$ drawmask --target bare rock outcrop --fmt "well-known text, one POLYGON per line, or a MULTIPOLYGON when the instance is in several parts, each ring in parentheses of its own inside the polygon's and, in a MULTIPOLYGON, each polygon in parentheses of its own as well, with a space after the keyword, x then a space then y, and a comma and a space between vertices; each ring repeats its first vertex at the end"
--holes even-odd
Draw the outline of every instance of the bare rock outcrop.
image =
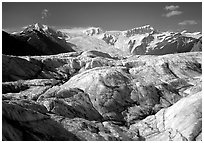
POLYGON ((45 114, 46 108, 35 103, 29 103, 29 100, 25 105, 22 101, 13 102, 15 101, 8 101, 4 100, 2 104, 2 129, 3 127, 2 135, 2 139, 6 141, 13 140, 17 141, 18 140, 27 140, 29 141, 34 140, 38 141, 47 140, 79 140, 77 137, 70 132, 66 131, 62 126, 45 114))
POLYGON ((49 112, 51 112, 57 115, 58 115, 70 118, 74 118, 78 117, 83 118, 89 120, 102 120, 102 118, 100 114, 98 112, 93 106, 92 102, 90 100, 89 96, 81 90, 79 89, 73 88, 65 90, 58 88, 56 86, 48 90, 42 95, 38 98, 38 102, 45 106, 49 112))
POLYGON ((97 27, 91 27, 83 31, 86 35, 93 36, 94 35, 101 34, 103 32, 101 28, 97 27))
POLYGON ((202 135, 202 107, 201 109, 202 103, 202 94, 203 93, 199 92, 197 93, 189 96, 182 99, 170 107, 168 108, 164 108, 154 115, 148 117, 130 126, 130 130, 134 131, 136 129, 134 128, 139 129, 140 135, 144 137, 147 140, 152 140, 173 141, 185 141, 202 140, 201 133, 202 135))
POLYGON ((117 40, 117 38, 110 34, 107 34, 105 33, 102 39, 103 40, 107 43, 111 45, 115 45, 114 44, 117 40))
POLYGON ((61 86, 62 89, 66 89, 68 87, 74 88, 76 87, 81 89, 88 93, 93 104, 93 105, 103 117, 107 120, 112 119, 110 120, 122 121, 122 117, 121 113, 124 109, 125 111, 125 106, 127 106, 133 102, 130 98, 130 90, 128 86, 129 79, 127 73, 126 75, 124 71, 125 69, 119 67, 117 68, 109 68, 104 67, 100 68, 96 68, 89 70, 86 71, 73 77, 67 82, 61 86))

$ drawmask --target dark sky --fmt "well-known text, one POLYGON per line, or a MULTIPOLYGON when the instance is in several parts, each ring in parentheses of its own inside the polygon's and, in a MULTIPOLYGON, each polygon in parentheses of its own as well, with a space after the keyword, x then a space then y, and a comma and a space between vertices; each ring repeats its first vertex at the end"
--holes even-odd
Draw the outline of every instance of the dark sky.
POLYGON ((3 29, 11 30, 18 29, 21 27, 38 22, 42 23, 59 28, 79 27, 98 26, 105 30, 124 30, 148 24, 152 26, 156 29, 163 30, 179 30, 186 29, 190 31, 201 31, 202 25, 202 2, 184 2, 178 3, 174 2, 170 3, 162 2, 163 3, 156 2, 150 3, 152 2, 114 2, 110 3, 108 2, 100 3, 98 2, 94 3, 88 2, 84 3, 80 2, 74 3, 66 2, 43 2, 45 3, 38 2, 34 3, 16 2, 2 2, 2 25, 3 29))

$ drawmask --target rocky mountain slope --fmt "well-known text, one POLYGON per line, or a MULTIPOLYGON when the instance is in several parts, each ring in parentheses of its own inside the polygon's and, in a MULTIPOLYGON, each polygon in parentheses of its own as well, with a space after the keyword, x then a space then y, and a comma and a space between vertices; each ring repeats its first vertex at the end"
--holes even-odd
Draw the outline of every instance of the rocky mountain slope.
POLYGON ((4 31, 2 35, 3 37, 3 46, 2 54, 13 55, 23 56, 28 55, 49 55, 63 53, 70 52, 75 51, 71 48, 75 46, 76 45, 69 43, 67 43, 64 38, 62 33, 58 32, 47 26, 37 23, 36 24, 30 25, 22 31, 14 34, 9 34, 5 32, 4 31))
POLYGON ((104 32, 102 29, 93 27, 85 29, 69 29, 58 31, 54 31, 43 25, 31 25, 22 32, 11 34, 4 33, 3 38, 7 37, 8 41, 16 41, 16 45, 10 45, 6 53, 2 53, 2 140, 7 141, 35 140, 36 141, 98 141, 202 141, 202 51, 202 37, 198 36, 199 33, 189 34, 188 32, 178 33, 161 33, 150 26, 146 26, 126 31, 108 31, 104 32), (43 54, 41 48, 36 46, 37 42, 46 44, 46 49, 43 54), (23 41, 19 36, 34 38, 34 44, 28 40, 23 41), (143 50, 138 50, 138 43, 142 41, 144 43, 143 50), (158 46, 159 40, 161 45, 163 44, 165 51, 152 46, 158 46), (128 40, 133 40, 132 49, 128 49, 128 40), (29 54, 27 49, 34 49, 36 54, 29 54), (47 44, 47 40, 58 45, 54 47, 52 45, 47 44), (168 45, 174 46, 169 49, 164 47, 168 45), (138 56, 138 51, 143 51, 145 52, 138 56), (172 45, 177 40, 177 47, 172 45), (145 51, 149 47, 149 55, 145 51), (22 50, 22 54, 15 49, 22 50), (183 45, 184 40, 187 43, 183 45), (137 53, 131 52, 136 50, 137 53), (39 32, 43 37, 39 36, 39 32))
POLYGON ((43 54, 40 50, 36 49, 26 41, 23 41, 8 33, 4 31, 2 31, 2 53, 8 55, 20 55, 18 56, 23 55, 41 55, 43 54))

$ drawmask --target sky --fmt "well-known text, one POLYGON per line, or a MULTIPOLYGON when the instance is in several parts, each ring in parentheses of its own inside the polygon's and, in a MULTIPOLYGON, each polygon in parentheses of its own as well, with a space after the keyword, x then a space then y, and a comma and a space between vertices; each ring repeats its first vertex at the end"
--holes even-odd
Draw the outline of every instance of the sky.
POLYGON ((77 3, 69 2, 3 2, 2 4, 2 29, 9 31, 14 31, 19 30, 23 27, 37 22, 51 26, 53 26, 57 29, 69 28, 76 27, 90 27, 88 26, 100 27, 105 30, 125 30, 149 24, 156 29, 163 31, 169 30, 172 31, 181 31, 185 29, 191 32, 202 31, 202 2, 135 2, 75 2, 77 3))

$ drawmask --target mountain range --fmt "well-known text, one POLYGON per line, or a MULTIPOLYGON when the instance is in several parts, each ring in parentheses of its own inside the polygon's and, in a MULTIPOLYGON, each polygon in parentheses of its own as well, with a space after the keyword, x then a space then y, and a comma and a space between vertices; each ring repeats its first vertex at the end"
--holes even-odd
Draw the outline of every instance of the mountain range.
POLYGON ((178 32, 171 32, 167 31, 163 32, 155 29, 149 25, 144 26, 135 28, 129 30, 121 31, 104 31, 100 28, 96 27, 92 27, 79 29, 62 29, 56 30, 44 24, 36 23, 28 26, 22 31, 9 34, 3 31, 3 51, 2 49, 3 54, 14 55, 47 55, 63 53, 76 51, 78 52, 90 50, 96 50, 109 53, 116 56, 121 55, 127 56, 128 55, 160 55, 176 53, 180 53, 194 51, 200 51, 202 46, 202 36, 200 32, 190 33, 186 31, 178 32), (14 42, 7 42, 12 41, 14 42))

